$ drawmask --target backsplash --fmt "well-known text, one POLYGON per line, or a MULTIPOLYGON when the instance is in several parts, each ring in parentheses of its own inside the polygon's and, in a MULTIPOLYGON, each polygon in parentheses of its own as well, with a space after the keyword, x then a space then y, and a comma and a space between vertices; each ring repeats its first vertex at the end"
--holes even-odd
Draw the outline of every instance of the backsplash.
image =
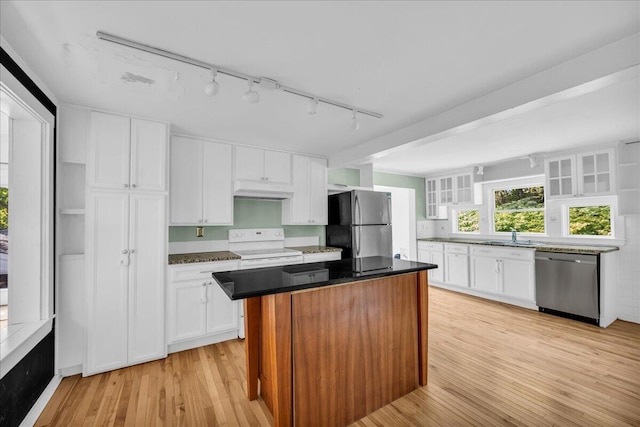
POLYGON ((325 239, 325 227, 316 225, 312 226, 281 226, 282 205, 280 200, 234 199, 234 226, 204 226, 204 237, 196 237, 196 226, 175 226, 169 227, 169 242, 178 242, 224 240, 228 240, 228 230, 232 229, 249 228, 284 228, 286 237, 318 237, 320 245, 324 245, 325 239))

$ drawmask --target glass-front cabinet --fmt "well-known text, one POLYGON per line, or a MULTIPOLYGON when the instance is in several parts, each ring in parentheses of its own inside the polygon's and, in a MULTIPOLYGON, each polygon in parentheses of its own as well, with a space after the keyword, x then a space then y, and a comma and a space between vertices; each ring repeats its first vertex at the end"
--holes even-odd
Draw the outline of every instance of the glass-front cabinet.
POLYGON ((546 198, 561 198, 581 196, 606 195, 612 194, 615 188, 614 171, 614 151, 610 149, 588 152, 549 159, 545 161, 546 183, 546 198))

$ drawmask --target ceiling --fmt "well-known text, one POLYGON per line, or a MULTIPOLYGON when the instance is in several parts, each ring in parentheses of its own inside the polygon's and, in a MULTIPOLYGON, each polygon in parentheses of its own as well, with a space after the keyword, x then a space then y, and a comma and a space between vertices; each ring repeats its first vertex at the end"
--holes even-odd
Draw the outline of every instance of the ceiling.
MULTIPOLYGON (((274 2, 136 1, 125 2, 1 1, 0 26, 2 35, 60 101, 171 122, 175 132, 328 157, 399 130, 640 31, 640 3, 635 1, 461 2, 274 2), (248 89, 245 81, 219 74, 220 94, 208 98, 202 91, 210 76, 206 70, 99 40, 95 31, 103 31, 254 76, 271 78, 291 87, 383 114, 383 119, 361 116, 359 132, 350 128, 351 111, 321 104, 315 116, 306 115, 306 100, 282 92, 261 90, 260 104, 247 104, 240 97, 248 89)), ((374 168, 412 174, 421 174, 574 146, 638 137, 638 85, 637 78, 431 143, 394 151, 374 161, 374 168)))

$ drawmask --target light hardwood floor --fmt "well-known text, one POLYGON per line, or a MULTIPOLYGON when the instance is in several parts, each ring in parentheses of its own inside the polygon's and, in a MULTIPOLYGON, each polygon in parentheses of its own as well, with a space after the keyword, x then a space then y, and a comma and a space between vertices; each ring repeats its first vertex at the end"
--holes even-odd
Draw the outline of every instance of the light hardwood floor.
MULTIPOLYGON (((640 325, 619 321, 604 329, 552 316, 430 287, 429 384, 401 398, 354 424, 358 426, 448 426, 479 425, 640 426, 640 325)), ((180 425, 189 426, 212 425, 272 425, 273 419, 261 400, 249 402, 245 397, 243 343, 236 340, 173 354, 165 359, 86 378, 77 376, 65 378, 35 425, 41 426, 110 425, 180 425)))

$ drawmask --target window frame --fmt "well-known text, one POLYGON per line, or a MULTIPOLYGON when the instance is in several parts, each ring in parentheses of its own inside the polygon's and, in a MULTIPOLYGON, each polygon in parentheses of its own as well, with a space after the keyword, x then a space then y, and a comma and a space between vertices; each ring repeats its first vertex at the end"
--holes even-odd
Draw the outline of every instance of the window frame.
MULTIPOLYGON (((497 211, 495 205, 495 191, 518 188, 542 187, 544 191, 544 206, 542 210, 544 217, 544 233, 523 232, 516 230, 519 236, 536 237, 544 237, 548 236, 549 226, 548 228, 547 196, 544 175, 524 178, 508 179, 496 181, 487 186, 486 190, 487 202, 487 212, 489 217, 488 224, 489 229, 488 234, 496 236, 510 236, 511 232, 499 232, 495 230, 495 214, 497 211)), ((540 211, 536 209, 530 211, 540 211)))
POLYGON ((615 218, 617 217, 617 196, 599 196, 597 197, 586 197, 564 200, 561 207, 562 212, 561 237, 575 239, 587 239, 610 240, 616 239, 616 222, 615 218), (609 206, 610 210, 610 218, 611 236, 593 235, 586 235, 570 234, 569 214, 570 208, 581 207, 591 207, 594 206, 609 206))
POLYGON ((453 228, 452 232, 457 234, 468 235, 473 235, 473 236, 481 234, 481 217, 482 213, 481 207, 472 205, 465 207, 457 207, 452 210, 452 224, 453 228), (473 232, 465 231, 459 231, 458 214, 464 211, 474 211, 478 212, 478 231, 473 232))

